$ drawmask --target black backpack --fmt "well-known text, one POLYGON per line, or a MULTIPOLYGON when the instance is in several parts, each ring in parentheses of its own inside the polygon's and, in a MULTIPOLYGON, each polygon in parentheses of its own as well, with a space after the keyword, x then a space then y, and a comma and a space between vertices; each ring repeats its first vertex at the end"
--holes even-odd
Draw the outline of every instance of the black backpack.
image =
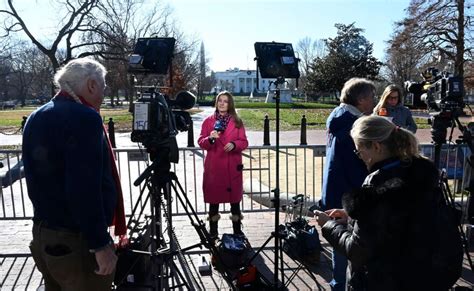
POLYGON ((448 201, 449 198, 442 192, 447 190, 443 190, 444 184, 439 187, 436 187, 434 204, 434 221, 433 246, 432 265, 434 274, 433 278, 436 278, 439 287, 448 289, 452 287, 460 277, 462 272, 463 254, 463 245, 460 227, 461 211, 457 209, 452 201, 448 201))

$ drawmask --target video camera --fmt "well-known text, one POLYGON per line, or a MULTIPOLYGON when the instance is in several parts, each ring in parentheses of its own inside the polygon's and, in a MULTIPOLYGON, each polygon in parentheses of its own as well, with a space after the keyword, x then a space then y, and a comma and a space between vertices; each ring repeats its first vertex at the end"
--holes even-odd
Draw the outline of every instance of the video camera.
POLYGON ((193 107, 195 103, 195 98, 193 94, 187 91, 182 91, 177 94, 175 100, 170 99, 167 95, 157 92, 151 87, 145 92, 143 92, 141 98, 137 100, 134 105, 133 126, 131 136, 132 142, 140 142, 146 145, 159 145, 168 138, 177 136, 178 131, 187 131, 190 127, 192 122, 189 112, 183 111, 193 107))
MULTIPOLYGON (((140 98, 134 103, 133 122, 131 137, 132 142, 142 142, 146 148, 168 147, 173 146, 172 152, 177 152, 177 149, 175 137, 179 131, 186 131, 191 127, 192 121, 189 112, 183 111, 193 107, 195 103, 196 99, 194 95, 187 91, 181 91, 177 93, 174 100, 165 94, 156 91, 156 87, 152 86, 140 86, 140 98)), ((129 72, 137 74, 153 74, 162 75, 167 74, 171 70, 171 66, 175 42, 175 38, 139 38, 135 46, 133 54, 129 57, 129 72)), ((171 162, 177 162, 177 153, 172 153, 171 162)))
POLYGON ((430 111, 437 111, 461 112, 465 105, 463 99, 463 81, 461 78, 453 76, 445 71, 440 73, 436 68, 430 67, 421 74, 424 80, 422 82, 416 83, 408 81, 405 82, 405 87, 408 92, 414 94, 414 105, 418 99, 419 100, 425 102, 430 111))

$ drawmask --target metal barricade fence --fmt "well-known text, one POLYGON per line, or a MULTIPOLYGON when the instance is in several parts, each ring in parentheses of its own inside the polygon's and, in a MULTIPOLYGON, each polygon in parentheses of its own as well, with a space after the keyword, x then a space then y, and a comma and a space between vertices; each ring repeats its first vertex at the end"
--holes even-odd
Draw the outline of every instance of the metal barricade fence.
MULTIPOLYGON (((282 206, 296 194, 305 194, 308 198, 308 203, 314 203, 320 198, 325 157, 325 145, 308 145, 304 146, 296 145, 281 145, 280 150, 280 195, 282 206)), ((241 205, 244 212, 265 211, 271 211, 271 191, 275 186, 275 160, 276 154, 274 146, 251 146, 243 154, 244 174, 244 198, 241 205)), ((116 149, 117 162, 123 190, 126 214, 130 215, 134 206, 144 209, 148 213, 146 202, 147 188, 140 199, 140 192, 145 186, 134 187, 133 183, 136 179, 147 167, 148 155, 144 150, 134 149, 116 149)), ((196 211, 200 214, 206 213, 207 207, 203 199, 202 186, 204 150, 195 147, 179 149, 179 164, 171 164, 171 171, 175 172, 185 192, 196 211)), ((33 209, 27 194, 25 179, 21 179, 2 189, 0 196, 0 220, 9 220, 28 219, 33 216, 33 209)), ((466 158, 470 150, 464 146, 449 146, 445 145, 441 154, 441 163, 446 169, 454 190, 461 191, 469 181, 465 178, 466 158)), ((4 165, 0 171, 1 177, 8 177, 9 171, 21 158, 21 150, 0 150, 0 158, 4 165)), ((423 144, 421 148, 422 153, 429 158, 434 159, 434 147, 430 144, 423 144)), ((173 214, 180 215, 185 213, 172 192, 173 206, 173 214)), ((229 205, 225 205, 224 211, 229 211, 229 205)))

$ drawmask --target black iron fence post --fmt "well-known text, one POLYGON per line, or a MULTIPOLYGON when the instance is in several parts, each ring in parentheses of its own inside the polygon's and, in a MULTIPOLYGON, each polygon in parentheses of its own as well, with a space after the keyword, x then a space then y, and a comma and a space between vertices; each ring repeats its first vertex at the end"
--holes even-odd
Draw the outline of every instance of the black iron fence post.
POLYGON ((300 145, 307 145, 307 120, 305 116, 306 115, 303 115, 301 120, 301 124, 300 141, 300 145))
POLYGON ((21 123, 21 131, 23 131, 25 125, 27 120, 27 116, 24 116, 22 117, 23 119, 21 123))
POLYGON ((270 130, 268 114, 265 115, 264 124, 264 140, 263 145, 265 146, 269 146, 270 144, 270 130))
POLYGON ((114 148, 116 148, 115 135, 114 123, 113 118, 109 118, 108 127, 109 138, 112 146, 114 148))
POLYGON ((188 131, 188 142, 187 147, 195 147, 194 142, 194 129, 193 122, 191 119, 190 125, 188 131))

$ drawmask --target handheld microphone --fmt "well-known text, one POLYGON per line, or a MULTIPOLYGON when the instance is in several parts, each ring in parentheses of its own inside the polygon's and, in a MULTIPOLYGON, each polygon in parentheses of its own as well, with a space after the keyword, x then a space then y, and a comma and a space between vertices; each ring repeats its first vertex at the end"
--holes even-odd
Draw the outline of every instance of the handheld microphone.
POLYGON ((216 120, 216 121, 214 125, 214 130, 218 131, 219 132, 223 132, 224 130, 224 128, 222 122, 220 120, 216 120))

